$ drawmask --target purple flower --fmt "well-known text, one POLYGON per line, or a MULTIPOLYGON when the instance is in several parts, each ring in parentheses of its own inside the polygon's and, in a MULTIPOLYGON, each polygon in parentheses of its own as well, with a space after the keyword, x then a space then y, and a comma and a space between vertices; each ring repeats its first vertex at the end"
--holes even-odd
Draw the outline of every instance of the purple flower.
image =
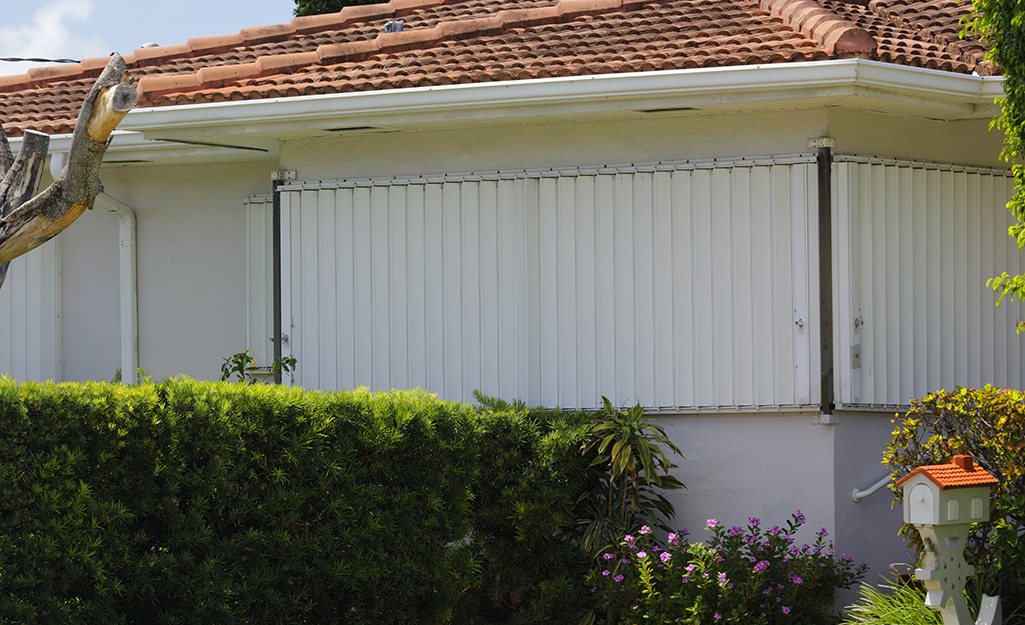
POLYGON ((603 570, 602 573, 603 576, 608 576, 611 574, 609 570, 603 570))
POLYGON ((642 559, 647 557, 647 553, 643 551, 639 551, 636 555, 638 558, 642 559))
POLYGON ((777 534, 780 532, 780 528, 778 526, 774 526, 770 529, 769 533, 773 535, 777 534))
POLYGON ((721 620, 722 617, 720 613, 716 613, 715 612, 714 617, 716 620, 721 620))
POLYGON ((643 535, 647 534, 651 532, 651 528, 649 526, 645 525, 640 529, 640 534, 643 535))
POLYGON ((790 612, 790 608, 786 606, 783 606, 782 608, 782 612, 785 614, 789 614, 790 612))
POLYGON ((677 545, 678 543, 678 538, 677 534, 673 533, 670 533, 667 538, 667 540, 670 544, 677 545))
POLYGON ((758 527, 760 524, 760 519, 759 519, 755 517, 749 517, 749 522, 751 526, 758 527))
POLYGON ((795 517, 796 522, 801 524, 805 523, 805 518, 802 512, 798 509, 796 512, 795 517))
POLYGON ((663 562, 667 562, 670 560, 671 556, 669 552, 662 552, 660 556, 661 561, 663 562))
POLYGON ((713 519, 709 519, 706 523, 706 528, 711 529, 718 527, 718 523, 717 520, 713 519))
POLYGON ((721 572, 717 574, 718 582, 719 580, 720 585, 725 585, 727 577, 725 572, 721 572))
POLYGON ((634 536, 628 534, 624 536, 624 542, 630 542, 634 540, 634 536))
POLYGON ((621 573, 613 578, 615 582, 622 582, 624 578, 624 577, 621 573))
POLYGON ((689 573, 693 572, 694 568, 695 570, 695 565, 693 564, 689 564, 686 568, 686 572, 689 573))
POLYGON ((769 565, 768 561, 762 560, 756 564, 753 568, 754 572, 760 573, 767 569, 769 565))
POLYGON ((798 585, 803 584, 803 579, 793 573, 789 573, 789 579, 793 584, 798 585))
POLYGON ((819 531, 818 530, 817 535, 823 537, 828 535, 828 531, 825 527, 821 527, 819 531))
POLYGON ((604 553, 603 556, 604 559, 613 559, 614 557, 615 556, 611 553, 604 553))

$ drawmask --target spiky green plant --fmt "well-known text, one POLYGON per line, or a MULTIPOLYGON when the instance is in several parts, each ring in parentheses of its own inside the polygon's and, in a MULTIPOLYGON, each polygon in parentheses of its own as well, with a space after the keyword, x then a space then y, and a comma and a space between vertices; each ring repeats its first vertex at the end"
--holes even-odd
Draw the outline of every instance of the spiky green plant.
POLYGON ((862 584, 859 593, 860 598, 857 603, 846 608, 847 619, 843 623, 847 625, 851 624, 866 625, 942 625, 942 618, 940 612, 926 606, 924 602, 924 593, 915 586, 895 578, 877 586, 862 584))

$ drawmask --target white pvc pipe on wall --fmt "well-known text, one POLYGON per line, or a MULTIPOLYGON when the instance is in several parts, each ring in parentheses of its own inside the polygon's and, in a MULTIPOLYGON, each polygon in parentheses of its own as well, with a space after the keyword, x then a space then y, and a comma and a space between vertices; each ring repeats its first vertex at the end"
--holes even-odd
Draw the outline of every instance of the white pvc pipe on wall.
POLYGON ((130 207, 105 193, 101 193, 96 199, 96 203, 118 216, 119 222, 119 264, 121 341, 121 379, 123 384, 129 385, 137 383, 137 373, 139 366, 138 343, 138 297, 136 235, 137 225, 135 213, 130 207))

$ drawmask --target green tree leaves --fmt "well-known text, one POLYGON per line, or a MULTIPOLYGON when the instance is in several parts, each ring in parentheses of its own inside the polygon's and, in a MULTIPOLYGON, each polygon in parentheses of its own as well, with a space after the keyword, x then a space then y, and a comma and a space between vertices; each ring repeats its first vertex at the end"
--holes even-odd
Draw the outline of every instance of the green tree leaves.
POLYGON ((346 6, 359 5, 376 4, 388 1, 386 0, 295 0, 296 7, 293 13, 297 16, 317 15, 328 13, 337 12, 346 6))
MULTIPOLYGON (((1019 248, 1025 247, 1025 167, 1021 159, 1025 145, 1025 3, 1020 0, 973 0, 974 15, 967 22, 962 33, 975 32, 991 46, 985 58, 999 67, 1003 71, 1005 96, 1001 99, 1002 113, 991 126, 1004 130, 1005 142, 1002 157, 1011 163, 1016 185, 1015 194, 1006 206, 1018 222, 1009 228, 1009 235, 1016 240, 1019 248)), ((990 280, 986 283, 998 293, 997 305, 1006 295, 1025 302, 1025 276, 1012 276, 1005 274, 990 280)), ((1025 327, 1019 324, 1019 333, 1025 327)))

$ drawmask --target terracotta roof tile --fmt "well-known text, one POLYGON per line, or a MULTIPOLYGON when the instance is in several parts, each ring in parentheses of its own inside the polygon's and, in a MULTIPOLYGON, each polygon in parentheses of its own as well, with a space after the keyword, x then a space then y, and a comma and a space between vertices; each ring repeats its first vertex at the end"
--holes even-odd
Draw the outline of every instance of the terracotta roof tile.
POLYGON ((916 475, 922 475, 938 486, 941 490, 982 486, 990 486, 1000 483, 997 479, 983 468, 975 464, 972 456, 962 455, 955 455, 949 464, 929 465, 917 468, 896 482, 895 486, 900 486, 916 475))
MULTIPOLYGON (((958 40, 959 20, 970 8, 957 0, 870 0, 864 5, 842 0, 393 0, 385 4, 350 6, 334 14, 295 18, 291 23, 243 29, 234 35, 194 38, 182 44, 134 50, 124 58, 143 95, 138 106, 155 106, 509 80, 832 59, 853 56, 962 73, 989 72, 981 42, 958 40), (403 20, 402 32, 384 33, 386 22, 403 20)), ((76 64, 31 70, 26 76, 0 77, 0 119, 14 136, 29 128, 69 133, 81 100, 108 59, 95 57, 76 64)))

